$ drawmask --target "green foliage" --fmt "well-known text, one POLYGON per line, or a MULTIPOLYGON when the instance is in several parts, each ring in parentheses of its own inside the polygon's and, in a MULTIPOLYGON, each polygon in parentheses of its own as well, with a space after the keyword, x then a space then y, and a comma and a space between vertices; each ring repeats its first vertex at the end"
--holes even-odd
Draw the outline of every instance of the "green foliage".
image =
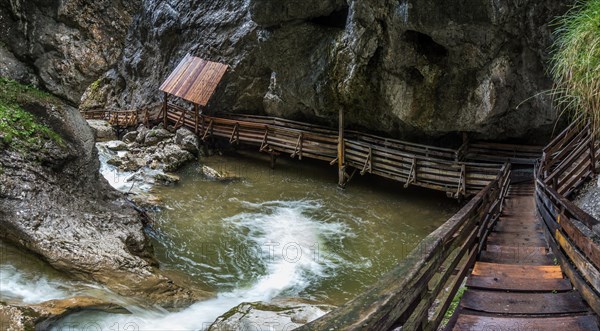
POLYGON ((551 73, 556 83, 554 94, 559 105, 564 110, 573 112, 577 115, 583 114, 594 122, 596 129, 600 123, 600 0, 578 1, 573 9, 563 16, 559 18, 556 33, 556 40, 553 46, 551 73))
POLYGON ((444 326, 448 323, 450 319, 453 315, 455 311, 458 307, 460 301, 466 290, 466 286, 461 286, 458 290, 449 307, 445 314, 444 318, 442 321, 441 325, 444 326))
POLYGON ((27 149, 39 149, 44 145, 44 141, 50 139, 62 146, 64 145, 62 138, 57 133, 41 123, 30 113, 24 110, 20 105, 35 102, 41 102, 43 103, 56 101, 56 99, 48 94, 38 90, 30 86, 26 86, 0 76, 0 136, 2 143, 18 150, 27 149))

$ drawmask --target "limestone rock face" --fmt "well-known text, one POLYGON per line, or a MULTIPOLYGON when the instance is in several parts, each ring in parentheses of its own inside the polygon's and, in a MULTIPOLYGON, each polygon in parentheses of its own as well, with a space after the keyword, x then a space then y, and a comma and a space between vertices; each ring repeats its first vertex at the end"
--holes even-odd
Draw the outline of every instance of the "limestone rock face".
POLYGON ((557 115, 552 109, 547 91, 552 83, 545 73, 551 36, 550 22, 576 0, 443 1, 429 0, 250 0, 246 1, 210 0, 195 2, 184 0, 161 0, 95 1, 69 0, 57 2, 16 0, 0 3, 0 28, 7 32, 0 36, 0 72, 45 86, 52 92, 75 102, 83 95, 82 108, 132 108, 153 104, 160 99, 159 86, 186 53, 229 64, 231 68, 209 106, 210 110, 273 115, 331 125, 336 122, 339 109, 346 109, 348 126, 402 137, 424 135, 440 137, 448 133, 465 131, 482 138, 530 137, 550 129, 557 115))
POLYGON ((467 131, 484 138, 518 137, 543 131, 557 116, 545 91, 551 87, 551 80, 545 75, 548 47, 551 41, 551 28, 549 24, 556 15, 563 13, 572 0, 513 1, 351 0, 300 1, 296 0, 251 0, 239 3, 226 0, 209 0, 192 4, 188 1, 142 0, 143 6, 130 29, 127 44, 117 67, 105 74, 103 81, 114 88, 108 103, 124 106, 149 104, 159 99, 157 88, 186 53, 230 64, 231 68, 209 106, 215 110, 267 114, 328 124, 335 123, 339 108, 346 109, 348 126, 382 132, 397 136, 418 135, 440 136, 450 132, 467 131))
POLYGON ((140 0, 115 1, 107 0, 97 0, 93 1, 77 0, 47 1, 43 0, 13 0, 0 2, 0 69, 0 74, 11 77, 25 83, 33 83, 44 87, 53 93, 77 104, 86 88, 119 60, 125 39, 126 33, 139 6, 140 0))
POLYGON ((144 222, 136 211, 122 195, 110 187, 107 181, 99 174, 99 161, 92 130, 74 107, 62 104, 33 103, 22 106, 62 137, 62 144, 49 139, 42 148, 25 150, 0 146, 0 238, 37 254, 54 267, 77 278, 100 283, 122 295, 146 298, 150 304, 158 304, 168 306, 181 306, 207 296, 204 292, 183 289, 161 273, 152 254, 152 246, 144 231, 144 222))

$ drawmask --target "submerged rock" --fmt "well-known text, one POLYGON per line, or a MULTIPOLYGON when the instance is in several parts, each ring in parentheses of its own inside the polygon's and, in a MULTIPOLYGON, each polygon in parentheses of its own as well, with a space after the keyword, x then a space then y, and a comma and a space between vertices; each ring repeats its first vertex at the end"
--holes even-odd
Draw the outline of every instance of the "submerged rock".
POLYGON ((97 141, 109 141, 117 139, 115 132, 113 128, 107 121, 101 120, 87 120, 88 125, 89 124, 93 131, 97 141))
POLYGON ((230 310, 221 316, 210 326, 209 331, 251 330, 292 330, 316 319, 322 316, 336 307, 325 305, 314 305, 312 304, 281 300, 267 303, 259 302, 247 303, 243 303, 230 310))
POLYGON ((237 179, 238 177, 234 175, 224 171, 218 171, 213 168, 210 167, 205 165, 201 165, 200 171, 202 175, 209 179, 220 180, 222 181, 233 180, 237 179))
POLYGON ((163 184, 168 185, 176 183, 180 181, 180 177, 176 175, 172 174, 162 173, 158 173, 153 176, 154 180, 159 183, 163 184))
POLYGON ((0 302, 0 326, 2 326, 2 330, 15 331, 40 330, 45 330, 49 328, 53 322, 65 316, 75 312, 88 309, 109 312, 127 312, 124 308, 114 303, 91 297, 83 296, 78 296, 66 299, 52 300, 36 304, 24 306, 11 305, 0 302))

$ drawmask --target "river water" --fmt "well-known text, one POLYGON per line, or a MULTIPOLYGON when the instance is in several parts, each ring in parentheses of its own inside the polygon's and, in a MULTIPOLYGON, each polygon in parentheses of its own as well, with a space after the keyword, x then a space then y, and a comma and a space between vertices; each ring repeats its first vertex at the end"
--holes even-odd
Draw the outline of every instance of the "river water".
MULTIPOLYGON (((400 184, 369 176, 354 178, 345 190, 337 189, 337 169, 327 164, 279 158, 276 170, 270 170, 266 156, 251 152, 242 152, 234 156, 215 156, 203 159, 203 163, 219 171, 232 174, 236 179, 221 181, 208 179, 202 176, 199 163, 191 164, 179 172, 181 182, 173 186, 139 187, 162 199, 163 207, 154 213, 155 223, 150 233, 161 268, 173 277, 189 285, 216 293, 215 297, 177 312, 168 312, 160 308, 150 309, 129 305, 130 314, 112 314, 94 311, 77 313, 61 321, 54 330, 197 330, 205 328, 220 315, 242 302, 265 301, 281 297, 308 300, 312 302, 339 305, 357 295, 390 269, 418 244, 420 240, 439 226, 458 209, 458 205, 443 194, 414 188, 404 189, 400 184)), ((107 291, 96 285, 71 280, 42 263, 4 244, 4 254, 0 262, 1 300, 17 303, 34 303, 56 298, 65 298, 75 294, 106 295, 107 291)), ((123 180, 132 174, 115 173, 115 169, 103 163, 103 173, 115 187, 125 190, 131 185, 123 180)), ((101 160, 107 158, 102 148, 101 160)))

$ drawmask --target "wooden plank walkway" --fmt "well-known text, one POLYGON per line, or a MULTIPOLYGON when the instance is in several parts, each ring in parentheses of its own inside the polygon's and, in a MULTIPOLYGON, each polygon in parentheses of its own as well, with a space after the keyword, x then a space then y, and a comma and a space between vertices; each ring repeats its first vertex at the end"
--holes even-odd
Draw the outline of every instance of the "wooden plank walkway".
POLYGON ((463 330, 599 330, 597 317, 590 309, 579 293, 573 287, 569 279, 564 276, 562 269, 548 245, 542 220, 536 216, 535 191, 533 183, 511 184, 500 216, 494 229, 488 237, 486 245, 466 282, 467 289, 447 329, 463 330))
MULTIPOLYGON (((459 151, 451 149, 424 145, 366 134, 354 131, 347 131, 344 140, 344 158, 342 162, 348 181, 356 174, 364 175, 368 173, 401 182, 406 187, 413 185, 445 192, 450 196, 458 198, 474 195, 485 187, 496 178, 502 165, 497 163, 476 163, 462 160, 459 151)), ((222 117, 199 115, 195 112, 169 103, 165 105, 166 120, 176 128, 183 126, 188 127, 206 141, 215 137, 226 139, 232 144, 244 144, 258 147, 259 151, 269 153, 273 163, 277 156, 286 154, 293 158, 310 158, 325 161, 333 165, 338 163, 338 132, 321 126, 278 118, 262 116, 229 114, 222 117)))

